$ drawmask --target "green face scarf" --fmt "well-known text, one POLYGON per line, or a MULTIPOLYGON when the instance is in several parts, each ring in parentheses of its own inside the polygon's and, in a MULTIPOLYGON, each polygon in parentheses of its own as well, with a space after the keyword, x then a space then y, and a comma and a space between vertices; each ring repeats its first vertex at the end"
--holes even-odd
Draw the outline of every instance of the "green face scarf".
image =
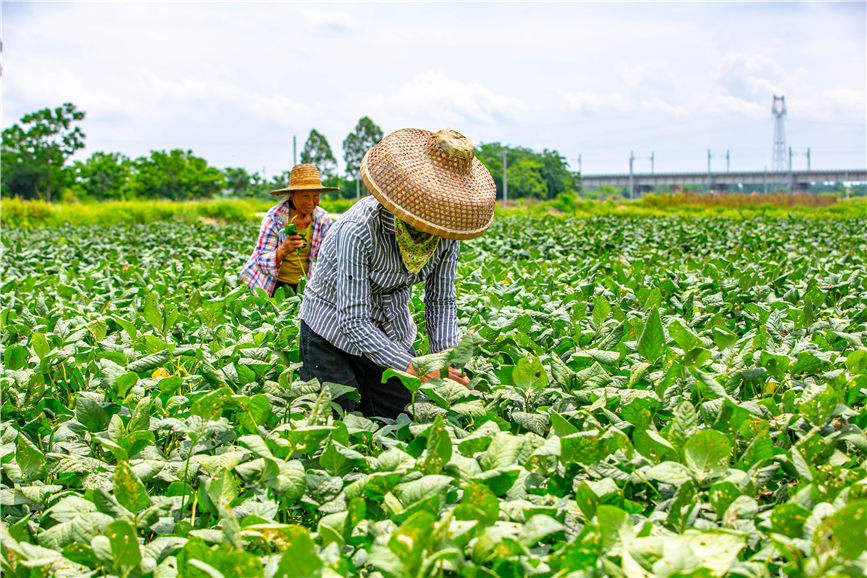
POLYGON ((421 270, 430 259, 438 245, 439 237, 415 229, 395 217, 394 221, 396 239, 403 263, 411 273, 416 274, 421 270))

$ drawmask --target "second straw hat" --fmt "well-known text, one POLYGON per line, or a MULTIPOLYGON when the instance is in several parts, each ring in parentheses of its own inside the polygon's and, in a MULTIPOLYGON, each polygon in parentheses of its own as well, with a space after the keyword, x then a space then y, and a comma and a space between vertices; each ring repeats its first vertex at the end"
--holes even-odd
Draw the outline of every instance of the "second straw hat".
POLYGON ((476 157, 472 141, 454 129, 444 129, 435 133, 420 129, 401 129, 388 135, 366 152, 361 164, 361 177, 370 192, 384 207, 398 218, 418 229, 441 237, 460 240, 473 238, 483 234, 492 222, 496 195, 496 188, 490 172, 476 157))
POLYGON ((271 194, 278 195, 287 195, 294 191, 326 192, 339 190, 339 187, 327 187, 322 184, 320 178, 320 174, 315 165, 308 163, 302 163, 294 166, 290 173, 289 182, 287 186, 283 188, 271 191, 271 194))

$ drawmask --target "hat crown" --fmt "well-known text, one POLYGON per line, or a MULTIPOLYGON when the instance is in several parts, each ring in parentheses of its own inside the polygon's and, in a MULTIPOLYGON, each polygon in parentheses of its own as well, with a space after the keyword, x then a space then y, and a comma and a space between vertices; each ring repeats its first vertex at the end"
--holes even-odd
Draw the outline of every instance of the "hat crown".
POLYGON ((448 127, 438 131, 435 135, 435 146, 448 155, 448 158, 456 163, 456 167, 463 172, 467 172, 471 169, 475 151, 473 141, 456 130, 448 127))
POLYGON ((315 165, 308 163, 305 163, 294 166, 290 173, 289 182, 289 187, 321 186, 320 174, 315 165))

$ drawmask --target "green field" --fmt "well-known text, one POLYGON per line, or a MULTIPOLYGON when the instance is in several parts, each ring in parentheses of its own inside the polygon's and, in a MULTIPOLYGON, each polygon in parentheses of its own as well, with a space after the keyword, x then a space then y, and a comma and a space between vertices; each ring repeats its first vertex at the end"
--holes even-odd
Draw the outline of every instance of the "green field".
MULTIPOLYGON (((335 397, 353 392, 298 380, 298 297, 252 295, 235 278, 254 243, 257 223, 217 224, 157 223, 105 227, 7 228, 4 232, 0 454, 2 573, 8 576, 184 576, 205 577, 628 576, 861 576, 867 569, 867 410, 867 227, 865 219, 567 218, 498 218, 488 234, 462 246, 457 291, 463 342, 453 351, 417 358, 418 373, 461 364, 472 378, 469 388, 448 380, 406 381, 415 399, 398 421, 339 415, 335 397)), ((421 329, 417 349, 427 352, 420 291, 411 300, 421 329)))
MULTIPOLYGON (((788 195, 749 196, 723 195, 648 195, 636 201, 618 200, 594 201, 566 195, 555 200, 543 201, 523 199, 498 204, 496 211, 499 217, 530 217, 557 216, 585 218, 611 216, 630 218, 634 217, 749 218, 777 218, 838 219, 867 218, 867 198, 844 199, 830 204, 787 204, 788 195), (752 204, 741 204, 746 196, 752 204)), ((176 202, 165 200, 139 200, 86 203, 46 203, 42 201, 26 201, 13 198, 3 200, 0 210, 0 222, 5 228, 141 224, 170 221, 188 223, 230 223, 260 221, 260 216, 278 201, 274 198, 253 198, 176 202)), ((343 213, 353 204, 355 200, 323 198, 321 206, 331 213, 343 213)), ((817 196, 801 194, 801 201, 818 201, 817 196)), ((837 200, 829 195, 827 200, 837 200)))

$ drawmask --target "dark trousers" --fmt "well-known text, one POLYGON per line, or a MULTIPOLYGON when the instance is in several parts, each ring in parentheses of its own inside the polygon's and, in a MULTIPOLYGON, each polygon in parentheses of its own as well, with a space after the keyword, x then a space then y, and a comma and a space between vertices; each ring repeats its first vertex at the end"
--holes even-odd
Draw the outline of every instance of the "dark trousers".
POLYGON ((353 355, 339 349, 310 329, 305 322, 301 320, 300 331, 300 358, 302 363, 301 374, 302 379, 309 380, 316 378, 322 383, 329 382, 354 387, 360 393, 361 401, 357 402, 344 396, 335 400, 346 412, 359 411, 367 417, 378 416, 395 419, 411 401, 411 394, 396 377, 391 378, 384 383, 380 382, 385 369, 366 358, 353 355))

